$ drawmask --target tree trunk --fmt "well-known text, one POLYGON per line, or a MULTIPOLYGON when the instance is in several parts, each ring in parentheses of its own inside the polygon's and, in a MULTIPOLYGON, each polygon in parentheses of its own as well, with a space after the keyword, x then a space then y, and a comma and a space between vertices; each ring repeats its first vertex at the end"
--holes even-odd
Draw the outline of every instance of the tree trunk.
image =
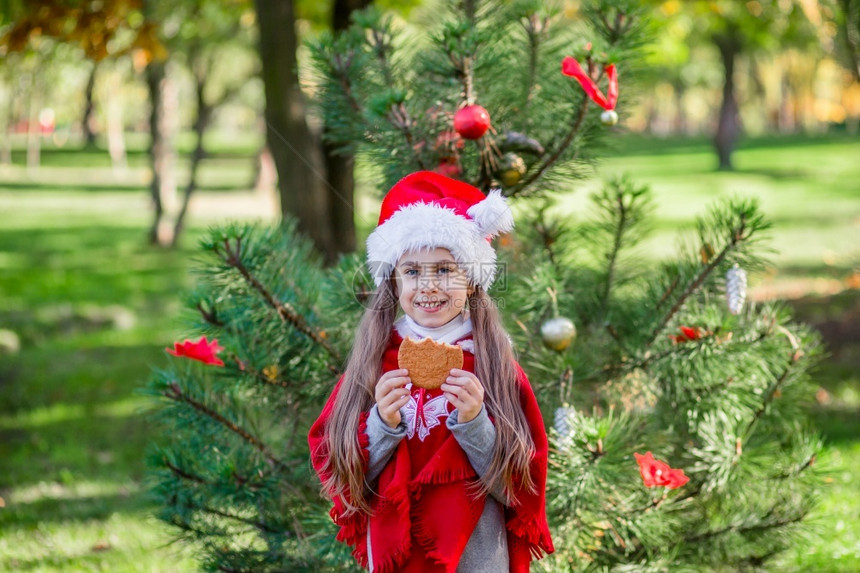
POLYGON ((329 143, 324 143, 323 148, 328 184, 326 188, 328 193, 329 209, 329 219, 332 231, 336 253, 349 253, 356 251, 356 238, 354 196, 354 158, 351 154, 345 156, 336 154, 337 147, 329 143))
POLYGON ((718 156, 720 170, 733 170, 731 156, 740 132, 740 124, 738 114, 738 106, 735 92, 734 69, 737 55, 741 52, 741 44, 737 30, 730 27, 725 33, 714 37, 714 41, 719 50, 724 70, 723 98, 719 115, 717 131, 715 139, 715 145, 718 156))
POLYGON ((83 114, 81 121, 81 127, 86 147, 95 147, 95 132, 94 127, 95 123, 94 110, 94 99, 93 95, 98 64, 97 62, 93 61, 87 84, 85 90, 85 104, 83 114))
POLYGON ((149 230, 149 242, 153 245, 164 245, 170 243, 164 235, 165 223, 165 199, 163 194, 165 173, 168 161, 167 142, 163 127, 164 106, 163 87, 166 75, 164 62, 152 62, 146 69, 146 83, 149 90, 150 111, 149 116, 149 130, 151 138, 149 145, 149 160, 152 172, 152 180, 149 185, 149 193, 152 198, 153 214, 152 225, 149 230))
POLYGON ((309 236, 320 253, 330 262, 335 259, 337 250, 333 243, 333 235, 328 212, 328 197, 325 184, 324 167, 319 141, 312 134, 306 120, 305 103, 298 82, 296 53, 297 41, 292 0, 255 0, 259 30, 259 47, 266 100, 267 141, 277 169, 282 214, 296 217, 299 230, 309 236))
MULTIPOLYGON (((124 128, 122 101, 120 97, 108 97, 104 110, 106 117, 108 153, 111 159, 112 169, 115 175, 124 175, 128 168, 124 128)), ((123 80, 119 71, 113 70, 109 75, 109 93, 118 93, 122 86, 123 80)))
POLYGON ((197 186, 197 178, 200 164, 205 155, 203 140, 204 135, 212 114, 213 107, 208 105, 205 99, 206 74, 195 75, 197 106, 197 116, 194 126, 196 145, 191 157, 189 180, 186 187, 181 207, 176 219, 171 240, 171 246, 175 247, 178 243, 179 237, 184 227, 184 221, 191 198, 197 186))
POLYGON ((336 33, 347 29, 351 23, 351 16, 353 11, 360 10, 365 8, 372 4, 372 0, 335 0, 333 5, 331 22, 332 30, 336 33))
POLYGON ((852 71, 857 81, 860 81, 860 0, 841 0, 841 4, 843 11, 843 31, 848 52, 853 64, 852 71))
MULTIPOLYGON (((334 245, 339 253, 349 253, 356 250, 356 239, 354 193, 354 157, 350 154, 337 154, 337 146, 327 142, 323 146, 328 184, 327 191, 334 245)), ((331 23, 335 35, 349 28, 352 11, 363 9, 371 4, 371 0, 334 0, 331 23)))

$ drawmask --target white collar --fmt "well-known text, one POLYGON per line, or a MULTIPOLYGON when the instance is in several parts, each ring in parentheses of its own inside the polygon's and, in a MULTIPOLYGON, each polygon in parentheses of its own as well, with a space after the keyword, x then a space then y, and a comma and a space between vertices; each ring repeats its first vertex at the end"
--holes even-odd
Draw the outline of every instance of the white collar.
POLYGON ((395 323, 395 328, 400 336, 405 339, 407 336, 416 340, 420 340, 426 338, 430 338, 437 342, 445 342, 451 344, 471 334, 472 330, 471 318, 459 314, 447 323, 439 327, 432 328, 424 327, 415 322, 411 317, 405 315, 395 323))

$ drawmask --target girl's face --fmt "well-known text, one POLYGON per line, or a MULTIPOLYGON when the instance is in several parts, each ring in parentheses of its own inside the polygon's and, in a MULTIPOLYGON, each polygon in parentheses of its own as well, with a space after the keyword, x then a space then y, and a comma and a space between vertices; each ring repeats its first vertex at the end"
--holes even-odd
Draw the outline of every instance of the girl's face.
POLYGON ((445 325, 458 315, 466 306, 468 297, 471 292, 465 272, 459 268, 449 250, 441 247, 430 250, 409 251, 403 254, 398 261, 395 270, 396 286, 400 304, 405 313, 422 327, 432 328, 445 325))

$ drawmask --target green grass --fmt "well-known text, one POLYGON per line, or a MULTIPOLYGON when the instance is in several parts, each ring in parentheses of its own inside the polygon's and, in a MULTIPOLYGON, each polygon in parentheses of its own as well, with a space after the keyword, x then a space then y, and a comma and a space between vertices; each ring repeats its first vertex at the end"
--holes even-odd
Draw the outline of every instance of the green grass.
POLYGON ((787 277, 806 276, 843 276, 860 267, 860 241, 856 239, 860 218, 860 140, 848 137, 750 141, 734 154, 736 171, 722 172, 715 170, 715 155, 708 143, 697 141, 687 142, 675 140, 660 142, 630 136, 619 141, 619 151, 607 155, 597 167, 597 177, 584 186, 584 192, 564 197, 560 202, 562 212, 577 212, 589 208, 587 192, 597 188, 603 178, 624 173, 630 173, 638 183, 650 185, 655 192, 657 204, 655 234, 642 245, 647 256, 667 256, 675 251, 677 231, 694 229, 693 215, 704 214, 710 204, 728 197, 755 197, 773 225, 770 246, 777 251, 773 259, 775 272, 787 277))
MULTIPOLYGON (((6 506, 0 510, 0 571, 191 571, 197 568, 190 549, 170 542, 172 530, 151 517, 156 507, 145 497, 143 454, 153 438, 146 414, 147 400, 138 394, 152 367, 166 364, 163 348, 183 335, 181 291, 193 283, 187 269, 195 253, 195 240, 209 224, 237 214, 250 218, 260 211, 237 209, 256 200, 253 195, 228 190, 249 180, 252 143, 234 149, 216 141, 218 156, 204 163, 202 201, 191 211, 189 234, 178 251, 164 251, 144 245, 149 216, 144 142, 131 141, 128 172, 115 174, 102 150, 46 149, 41 170, 27 171, 17 151, 14 166, 0 169, 0 328, 14 331, 22 341, 20 353, 0 356, 0 494, 6 506)), ((600 177, 625 170, 655 189, 658 221, 655 235, 645 247, 650 257, 672 252, 676 230, 690 228, 692 217, 717 197, 732 194, 755 194, 774 223, 775 270, 752 281, 799 283, 807 290, 817 279, 841 286, 857 268, 860 209, 858 143, 845 138, 748 141, 737 154, 737 173, 714 172, 714 157, 706 141, 657 141, 626 137, 599 167, 600 177)), ((780 570, 819 571, 860 570, 860 482, 854 477, 860 462, 858 351, 856 343, 839 347, 818 374, 832 401, 812 412, 828 444, 818 463, 830 470, 831 482, 814 517, 818 535, 781 556, 780 570)), ((796 301, 799 316, 815 324, 828 325, 857 310, 856 290, 835 297, 819 294, 796 301)), ((564 209, 587 209, 586 192, 598 184, 595 180, 565 201, 564 209)), ((375 220, 373 198, 361 197, 363 217, 375 220)))

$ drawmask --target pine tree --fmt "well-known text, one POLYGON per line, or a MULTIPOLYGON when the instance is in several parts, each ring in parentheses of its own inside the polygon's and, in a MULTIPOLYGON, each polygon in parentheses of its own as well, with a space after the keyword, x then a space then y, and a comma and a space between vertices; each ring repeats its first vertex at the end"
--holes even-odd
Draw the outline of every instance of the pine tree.
MULTIPOLYGON (((647 28, 637 1, 584 1, 575 17, 534 2, 495 3, 465 2, 453 7, 427 35, 375 11, 363 12, 347 35, 322 40, 312 47, 318 73, 318 101, 334 142, 381 169, 383 190, 409 171, 433 168, 487 189, 500 185, 522 213, 515 236, 499 242, 500 258, 508 268, 493 290, 543 409, 552 444, 547 506, 558 551, 534 566, 534 570, 662 570, 679 567, 756 567, 779 553, 803 527, 821 480, 814 460, 820 442, 805 424, 801 406, 810 395, 806 374, 816 355, 817 340, 781 306, 745 303, 746 272, 762 267, 760 240, 769 227, 753 201, 738 199, 714 206, 678 258, 657 267, 642 265, 635 246, 646 235, 653 208, 649 191, 626 177, 611 181, 593 197, 593 214, 576 221, 554 217, 549 192, 573 191, 610 132, 613 80, 631 87, 647 28), (470 126, 456 121, 457 113, 478 104, 490 115, 490 129, 481 113, 469 114, 470 126), (561 74, 562 58, 570 56, 580 65, 579 79, 561 74)), ((348 256, 328 269, 291 224, 276 230, 233 225, 213 231, 203 247, 198 289, 189 296, 189 336, 201 344, 176 345, 169 367, 156 373, 147 390, 161 402, 155 413, 165 435, 151 454, 152 491, 161 506, 160 517, 200 547, 206 569, 226 571, 344 571, 356 568, 345 547, 338 543, 309 462, 305 436, 343 367, 363 305, 373 287, 360 255, 348 256)))
POLYGON ((806 531, 801 523, 813 506, 822 477, 813 467, 821 442, 805 421, 801 406, 812 396, 807 373, 818 354, 818 340, 806 326, 792 323, 788 311, 779 304, 749 305, 736 313, 742 284, 736 277, 741 269, 761 269, 760 242, 769 227, 754 201, 737 199, 718 204, 697 222, 698 232, 678 259, 652 270, 637 264, 636 244, 646 229, 650 207, 649 190, 619 178, 593 197, 593 218, 579 223, 551 221, 539 209, 508 254, 511 292, 504 298, 515 325, 511 330, 539 397, 554 421, 548 495, 557 551, 545 566, 549 570, 612 570, 660 571, 685 567, 736 570, 763 565, 806 531), (556 316, 572 318, 578 332, 575 342, 561 352, 553 349, 554 340, 538 336, 541 324, 556 316), (643 462, 641 480, 633 455, 650 453, 668 466, 643 462), (648 470, 663 471, 652 480, 648 470))

